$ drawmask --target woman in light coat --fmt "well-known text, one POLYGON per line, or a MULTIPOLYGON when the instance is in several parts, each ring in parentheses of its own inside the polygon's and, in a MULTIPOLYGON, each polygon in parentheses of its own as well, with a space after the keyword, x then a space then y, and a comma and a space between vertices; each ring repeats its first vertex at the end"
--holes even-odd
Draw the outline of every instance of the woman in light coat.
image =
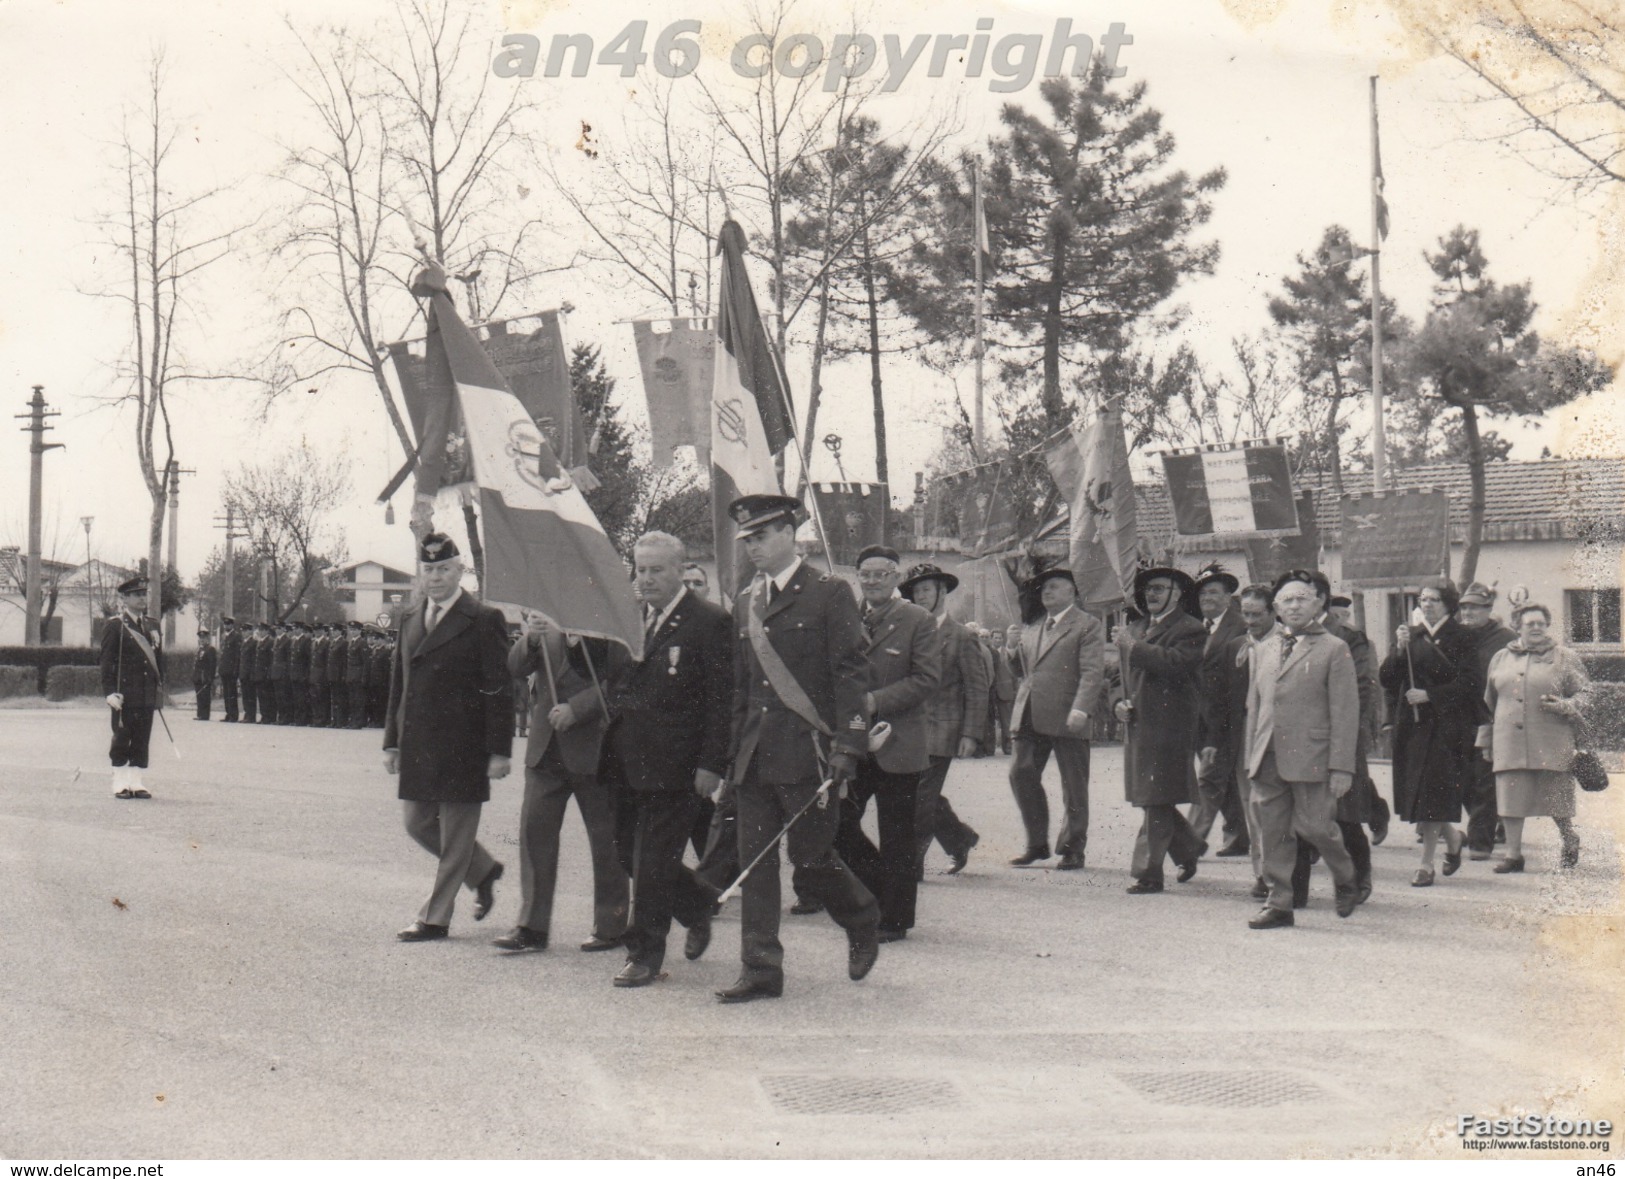
POLYGON ((1513 619, 1519 636, 1490 660, 1485 699, 1494 720, 1480 730, 1479 740, 1494 768, 1498 809, 1507 832, 1504 859, 1492 871, 1504 874, 1524 871, 1522 836, 1526 817, 1550 816, 1562 836, 1561 869, 1577 866, 1580 846, 1574 826, 1575 784, 1570 769, 1575 750, 1575 730, 1582 720, 1590 681, 1579 656, 1549 636, 1550 612, 1544 605, 1523 605, 1513 619))

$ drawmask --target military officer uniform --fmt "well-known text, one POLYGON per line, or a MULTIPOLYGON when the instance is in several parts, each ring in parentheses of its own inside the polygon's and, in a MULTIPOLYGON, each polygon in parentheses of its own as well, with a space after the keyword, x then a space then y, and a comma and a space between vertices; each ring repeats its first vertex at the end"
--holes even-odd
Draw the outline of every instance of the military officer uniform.
POLYGON ((261 633, 255 661, 255 673, 261 724, 275 724, 278 720, 277 702, 273 677, 273 667, 275 640, 274 629, 268 624, 262 624, 260 628, 261 633))
POLYGON ((367 725, 367 696, 368 644, 360 622, 352 622, 350 635, 346 644, 346 671, 345 675, 349 729, 359 729, 367 725))
POLYGON ((206 721, 211 718, 213 684, 219 665, 219 652, 210 642, 210 631, 198 630, 199 646, 193 667, 193 679, 196 696, 196 719, 206 721))
POLYGON ((345 628, 341 623, 330 628, 330 643, 327 667, 327 678, 330 695, 330 725, 335 728, 349 727, 348 697, 346 679, 348 664, 348 647, 345 628))
POLYGON ((329 723, 329 701, 327 677, 327 665, 330 648, 329 629, 326 625, 319 625, 315 630, 311 644, 308 692, 310 723, 311 727, 327 727, 329 723))
POLYGON ((110 751, 114 797, 123 799, 152 797, 143 785, 141 771, 147 767, 151 732, 155 712, 163 703, 163 655, 159 620, 139 613, 139 596, 147 592, 146 578, 137 577, 118 586, 122 608, 104 627, 100 651, 100 670, 103 691, 110 705, 112 736, 110 751))
POLYGON ((366 682, 367 690, 367 722, 370 727, 381 727, 384 722, 384 713, 387 701, 389 669, 393 649, 384 633, 374 631, 368 637, 366 682))
POLYGON ((311 639, 309 626, 302 622, 294 623, 295 630, 291 638, 289 658, 289 694, 293 718, 292 723, 299 726, 307 726, 310 722, 308 682, 310 673, 311 639))
POLYGON ((250 624, 244 626, 238 670, 239 689, 242 706, 241 723, 254 724, 258 719, 258 688, 255 668, 257 663, 259 646, 258 628, 250 624))
MULTIPOLYGON (((784 951, 778 935, 781 906, 779 854, 771 845, 794 816, 801 815, 784 837, 785 851, 807 891, 848 934, 850 977, 863 978, 876 960, 879 904, 833 849, 841 809, 834 788, 822 800, 814 801, 826 776, 845 782, 867 749, 868 727, 863 700, 867 686, 863 627, 851 589, 840 579, 817 573, 795 557, 773 577, 761 573, 733 602, 734 680, 731 783, 736 787, 740 864, 763 857, 744 881, 741 922, 743 974, 733 987, 717 994, 726 1003, 781 994, 784 951), (764 646, 768 664, 755 647, 764 646)), ((746 496, 729 506, 742 540, 770 527, 794 526, 799 501, 783 496, 746 496)))
POLYGON ((239 718, 239 704, 238 681, 243 637, 236 628, 234 619, 224 615, 221 620, 222 632, 220 641, 218 670, 221 686, 224 709, 224 722, 235 723, 239 718))

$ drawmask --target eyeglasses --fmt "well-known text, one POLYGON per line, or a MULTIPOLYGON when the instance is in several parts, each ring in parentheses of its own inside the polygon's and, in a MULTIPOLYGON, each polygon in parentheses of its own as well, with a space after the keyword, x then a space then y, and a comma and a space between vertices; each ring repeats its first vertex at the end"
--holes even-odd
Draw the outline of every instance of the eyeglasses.
POLYGON ((883 582, 896 575, 897 570, 881 570, 879 571, 859 571, 857 575, 859 582, 876 583, 883 582))

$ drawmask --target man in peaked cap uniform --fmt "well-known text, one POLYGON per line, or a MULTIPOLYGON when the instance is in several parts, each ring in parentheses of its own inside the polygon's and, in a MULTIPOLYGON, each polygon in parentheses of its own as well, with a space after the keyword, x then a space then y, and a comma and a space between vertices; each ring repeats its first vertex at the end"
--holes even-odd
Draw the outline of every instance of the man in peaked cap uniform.
POLYGON ((196 697, 196 720, 207 721, 211 719, 213 686, 219 663, 219 651, 211 644, 211 633, 206 629, 201 629, 196 633, 199 641, 193 669, 193 680, 196 697))
POLYGON ((293 644, 293 626, 289 622, 278 625, 272 648, 271 676, 273 683, 273 691, 276 702, 276 724, 293 726, 296 722, 291 687, 290 672, 293 644))
POLYGON ((345 626, 341 623, 330 626, 330 645, 328 655, 327 673, 329 690, 329 723, 332 728, 343 728, 349 726, 348 694, 345 681, 348 669, 348 647, 345 626))
POLYGON ((1222 815, 1226 843, 1218 850, 1219 857, 1249 855, 1249 839, 1235 767, 1234 743, 1243 735, 1231 732, 1226 701, 1225 647, 1247 630, 1234 597, 1239 587, 1239 580, 1215 563, 1201 570, 1194 584, 1206 638, 1198 673, 1199 702, 1197 795, 1187 818, 1197 838, 1205 843, 1216 819, 1222 815))
POLYGON ((238 684, 243 638, 236 626, 234 618, 224 615, 221 619, 218 672, 221 684, 225 723, 236 723, 239 718, 239 697, 238 684))
POLYGON ((260 641, 258 627, 249 622, 243 628, 238 674, 239 691, 242 707, 240 723, 257 724, 259 711, 258 698, 257 664, 260 641))
POLYGON ((1135 585, 1135 603, 1141 617, 1116 632, 1124 695, 1115 707, 1125 726, 1124 779, 1128 802, 1143 809, 1143 823, 1137 836, 1131 870, 1137 881, 1127 890, 1135 896, 1163 892, 1163 859, 1170 857, 1180 869, 1178 880, 1182 883, 1193 877, 1206 846, 1177 807, 1192 797, 1198 720, 1197 679, 1206 633, 1196 618, 1195 581, 1183 571, 1166 566, 1139 570, 1135 585))
POLYGON ((932 564, 914 565, 898 592, 932 616, 941 645, 941 685, 928 699, 926 713, 929 766, 919 781, 916 833, 919 869, 934 837, 951 859, 950 874, 961 871, 980 836, 957 816, 942 790, 953 759, 974 755, 987 726, 990 670, 977 636, 947 614, 947 596, 959 586, 958 578, 932 564))
POLYGON ((1077 589, 1071 571, 1052 567, 1031 578, 1024 589, 1042 604, 1043 615, 1010 636, 1017 649, 1022 675, 1010 721, 1015 737, 1009 781, 1025 830, 1026 850, 1010 864, 1025 868, 1050 857, 1048 801, 1041 780, 1052 753, 1060 769, 1063 818, 1055 846, 1061 869, 1076 870, 1084 868, 1089 816, 1090 713, 1099 697, 1104 675, 1104 625, 1076 605, 1077 589))
POLYGON ((142 772, 147 766, 154 712, 163 705, 163 654, 159 621, 141 613, 148 593, 147 579, 138 576, 119 585, 120 612, 109 620, 103 631, 100 652, 100 668, 103 691, 111 710, 112 739, 110 753, 114 797, 123 799, 152 797, 142 781, 142 772))
POLYGON ((833 849, 840 816, 840 798, 868 747, 864 630, 852 593, 844 582, 806 567, 795 551, 797 500, 782 495, 752 495, 735 500, 728 508, 757 577, 735 598, 733 620, 735 636, 731 782, 736 786, 740 861, 745 866, 762 857, 743 884, 741 977, 717 997, 731 1004, 781 995, 783 983, 783 949, 780 940, 780 853, 770 845, 797 814, 782 842, 808 893, 847 932, 849 978, 865 978, 877 959, 879 904, 833 849), (823 781, 833 782, 829 795, 816 798, 823 781))
POLYGON ((309 704, 309 683, 312 639, 309 625, 302 622, 295 622, 289 650, 289 695, 294 725, 306 726, 310 723, 309 704))
POLYGON ((349 634, 346 644, 346 661, 345 682, 350 729, 360 729, 367 726, 367 671, 369 647, 361 622, 352 620, 349 624, 349 634))
POLYGON ((273 676, 273 667, 275 640, 274 628, 269 623, 260 623, 257 629, 259 634, 255 656, 255 680, 260 716, 258 724, 278 724, 277 704, 273 676))
POLYGON ((331 644, 329 638, 329 627, 324 624, 317 624, 311 643, 308 689, 310 721, 311 727, 329 727, 330 698, 328 693, 327 666, 331 644))
POLYGON ((448 931, 458 888, 464 884, 476 892, 475 920, 482 920, 492 907, 494 886, 504 869, 476 840, 480 811, 490 794, 490 781, 508 776, 512 742, 512 683, 507 666, 507 625, 501 610, 480 603, 460 587, 463 567, 457 545, 444 534, 428 532, 419 543, 419 559, 426 600, 404 618, 402 642, 392 666, 390 699, 383 743, 385 772, 398 776, 407 833, 439 861, 434 886, 415 923, 397 935, 400 941, 414 942, 444 939, 448 931))
POLYGON ((367 635, 369 643, 366 676, 368 711, 367 718, 369 727, 382 727, 387 703, 389 672, 392 649, 388 633, 375 629, 367 635))

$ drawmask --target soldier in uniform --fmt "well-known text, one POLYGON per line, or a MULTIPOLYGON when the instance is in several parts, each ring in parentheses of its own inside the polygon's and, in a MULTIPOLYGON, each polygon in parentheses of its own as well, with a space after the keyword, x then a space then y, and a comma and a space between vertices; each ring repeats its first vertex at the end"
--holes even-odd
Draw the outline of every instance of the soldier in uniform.
POLYGON ((375 630, 370 633, 367 665, 368 723, 370 727, 383 727, 387 702, 389 671, 393 650, 388 634, 380 630, 375 630))
POLYGON ((239 714, 238 678, 243 640, 232 617, 222 616, 218 671, 220 679, 224 708, 224 722, 237 723, 239 714))
POLYGON ((251 623, 245 625, 243 629, 238 670, 239 687, 242 704, 241 723, 255 724, 258 718, 258 688, 255 670, 259 651, 259 637, 257 628, 251 623))
POLYGON ((308 726, 310 721, 308 684, 310 672, 311 644, 310 627, 303 622, 296 622, 290 644, 289 665, 289 693, 293 718, 292 723, 298 726, 308 726))
POLYGON ((349 728, 358 730, 367 726, 367 681, 368 643, 363 630, 363 624, 353 620, 350 625, 350 635, 346 644, 346 671, 345 675, 349 728))
POLYGON ((327 677, 330 693, 330 723, 332 728, 343 728, 349 725, 348 694, 345 684, 348 667, 348 648, 344 624, 335 624, 330 629, 330 644, 327 667, 327 677))
POLYGON ((141 771, 147 767, 151 731, 155 712, 163 703, 163 657, 159 620, 141 613, 148 591, 147 579, 138 576, 118 586, 121 610, 104 627, 100 652, 100 669, 103 690, 111 711, 112 738, 110 752, 114 798, 125 799, 152 797, 143 784, 141 771))
POLYGON ((272 676, 275 640, 273 628, 269 623, 261 623, 258 628, 259 637, 255 661, 255 677, 260 710, 259 724, 276 724, 278 717, 274 681, 272 676))
POLYGON ((276 724, 291 725, 294 721, 289 675, 292 644, 292 625, 283 622, 277 627, 272 647, 271 678, 273 682, 273 692, 276 702, 276 724))
POLYGON ((319 624, 315 629, 311 645, 308 691, 311 727, 327 727, 329 723, 329 701, 327 677, 327 665, 330 648, 329 627, 325 624, 319 624))
POLYGON ((211 643, 211 636, 209 630, 201 629, 197 632, 199 643, 193 669, 193 679, 196 696, 196 720, 207 721, 211 718, 213 684, 219 665, 219 652, 211 643))
POLYGON ((751 495, 736 500, 728 508, 757 577, 736 597, 732 614, 735 637, 731 783, 736 787, 740 861, 747 866, 762 856, 743 884, 741 975, 732 986, 716 994, 721 1003, 739 1003, 783 994, 783 949, 778 936, 780 916, 780 863, 774 841, 796 815, 782 842, 806 889, 847 933, 849 978, 865 978, 878 958, 878 903, 833 849, 843 794, 868 746, 864 631, 852 593, 844 582, 806 567, 795 551, 797 499, 779 495, 751 495), (824 781, 832 783, 828 795, 817 797, 824 781))

